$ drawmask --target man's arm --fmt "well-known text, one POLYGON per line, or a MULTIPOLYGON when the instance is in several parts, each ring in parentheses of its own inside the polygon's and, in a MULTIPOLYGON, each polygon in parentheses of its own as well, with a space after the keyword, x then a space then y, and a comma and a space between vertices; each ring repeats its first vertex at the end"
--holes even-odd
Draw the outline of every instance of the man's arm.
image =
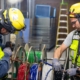
POLYGON ((55 50, 54 55, 53 57, 57 59, 59 59, 64 51, 69 47, 72 41, 72 37, 74 33, 76 30, 72 30, 74 31, 70 32, 64 41, 61 45, 60 47, 55 50))
POLYGON ((59 48, 56 49, 54 53, 52 64, 55 71, 57 71, 61 70, 61 64, 60 64, 58 59, 60 58, 62 54, 70 45, 72 41, 72 37, 75 31, 71 31, 73 32, 70 32, 64 41, 59 48))
POLYGON ((58 48, 56 49, 54 54, 52 63, 54 71, 55 70, 56 71, 60 71, 61 69, 61 64, 59 63, 59 59, 64 51, 68 48, 67 47, 63 42, 62 45, 58 48))
POLYGON ((53 57, 57 59, 59 59, 64 51, 67 49, 67 46, 63 43, 60 47, 55 50, 53 57))

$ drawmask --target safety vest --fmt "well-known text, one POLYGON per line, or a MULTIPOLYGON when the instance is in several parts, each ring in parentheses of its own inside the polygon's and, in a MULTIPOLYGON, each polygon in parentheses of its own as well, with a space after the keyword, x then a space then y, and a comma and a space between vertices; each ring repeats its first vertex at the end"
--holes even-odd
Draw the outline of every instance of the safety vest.
POLYGON ((72 42, 70 46, 70 55, 72 62, 72 64, 77 64, 75 65, 80 67, 80 54, 79 56, 78 53, 78 49, 79 39, 79 35, 77 34, 76 36, 76 32, 75 32, 72 38, 72 42), (76 56, 77 57, 77 61, 76 58, 76 56), (77 56, 78 55, 78 58, 77 56))
POLYGON ((0 49, 0 59, 1 61, 4 56, 4 51, 3 53, 1 46, 0 49))

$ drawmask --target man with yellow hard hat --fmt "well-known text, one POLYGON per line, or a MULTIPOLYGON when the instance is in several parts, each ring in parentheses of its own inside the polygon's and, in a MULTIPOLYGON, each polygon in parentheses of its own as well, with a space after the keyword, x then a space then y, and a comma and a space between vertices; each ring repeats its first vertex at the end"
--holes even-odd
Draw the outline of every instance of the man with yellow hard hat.
MULTIPOLYGON (((25 22, 24 17, 22 13, 19 9, 15 8, 10 8, 6 10, 0 10, 0 35, 6 35, 10 33, 14 33, 18 31, 24 30, 25 26, 25 22)), ((0 80, 5 74, 6 76, 7 71, 8 73, 9 68, 9 64, 10 56, 12 55, 12 51, 10 47, 11 46, 5 46, 5 47, 3 50, 1 43, 0 44, 0 80)), ((8 42, 8 44, 12 44, 10 43, 8 42)), ((0 38, 1 40, 1 36, 0 38)))
POLYGON ((67 72, 69 75, 69 76, 73 76, 72 80, 80 80, 80 76, 78 75, 77 77, 77 74, 80 74, 78 71, 77 73, 77 69, 79 69, 80 65, 80 2, 78 3, 76 3, 71 6, 69 12, 70 21, 72 25, 72 27, 76 30, 71 31, 66 38, 62 44, 61 46, 60 44, 60 48, 59 46, 55 51, 53 58, 52 65, 53 63, 53 67, 55 71, 60 71, 61 70, 61 66, 59 62, 59 59, 64 51, 69 47, 70 49, 70 54, 72 62, 72 68, 68 69, 67 72))

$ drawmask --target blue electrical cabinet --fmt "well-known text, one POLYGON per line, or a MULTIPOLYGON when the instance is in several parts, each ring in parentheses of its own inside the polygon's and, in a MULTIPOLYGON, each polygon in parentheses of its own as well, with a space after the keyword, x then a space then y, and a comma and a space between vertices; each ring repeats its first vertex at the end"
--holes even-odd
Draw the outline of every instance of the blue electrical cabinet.
POLYGON ((43 5, 37 4, 35 10, 35 16, 38 17, 48 17, 48 18, 52 17, 52 13, 51 6, 49 5, 43 5))

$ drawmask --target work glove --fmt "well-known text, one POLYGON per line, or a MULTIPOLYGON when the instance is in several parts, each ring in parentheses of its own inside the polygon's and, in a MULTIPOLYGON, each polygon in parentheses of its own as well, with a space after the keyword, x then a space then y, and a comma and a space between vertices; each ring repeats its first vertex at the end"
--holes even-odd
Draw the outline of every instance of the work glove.
POLYGON ((53 68, 55 71, 60 71, 61 70, 61 66, 58 60, 59 59, 54 58, 52 62, 53 68))
POLYGON ((11 41, 7 41, 5 45, 5 48, 8 47, 12 50, 10 51, 13 51, 15 46, 16 45, 11 42, 11 41))
POLYGON ((6 54, 4 55, 8 54, 6 55, 10 56, 12 55, 12 52, 10 48, 11 47, 7 47, 3 49, 3 52, 6 54))
POLYGON ((5 47, 3 50, 5 53, 6 55, 7 53, 10 57, 12 55, 13 47, 13 45, 11 41, 7 41, 9 42, 6 42, 5 47))
POLYGON ((67 74, 69 74, 69 76, 73 76, 77 74, 77 68, 70 68, 72 69, 67 69, 67 74))

